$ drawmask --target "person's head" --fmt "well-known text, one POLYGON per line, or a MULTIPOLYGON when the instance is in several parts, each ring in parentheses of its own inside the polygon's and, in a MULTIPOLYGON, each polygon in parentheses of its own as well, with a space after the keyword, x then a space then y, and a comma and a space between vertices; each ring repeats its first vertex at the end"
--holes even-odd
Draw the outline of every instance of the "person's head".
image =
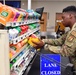
POLYGON ((64 8, 62 12, 62 17, 63 21, 62 22, 65 27, 70 27, 71 29, 72 25, 76 22, 76 6, 69 6, 65 8, 64 8))

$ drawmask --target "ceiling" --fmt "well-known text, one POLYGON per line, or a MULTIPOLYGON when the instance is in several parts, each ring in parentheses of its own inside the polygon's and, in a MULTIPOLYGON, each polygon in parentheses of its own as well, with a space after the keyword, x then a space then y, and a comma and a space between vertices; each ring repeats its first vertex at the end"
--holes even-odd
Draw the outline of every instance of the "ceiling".
MULTIPOLYGON (((76 0, 30 0, 33 1, 76 1, 76 0)), ((29 1, 27 0, 0 0, 1 1, 29 1)))
POLYGON ((31 0, 34 1, 76 1, 76 0, 31 0))

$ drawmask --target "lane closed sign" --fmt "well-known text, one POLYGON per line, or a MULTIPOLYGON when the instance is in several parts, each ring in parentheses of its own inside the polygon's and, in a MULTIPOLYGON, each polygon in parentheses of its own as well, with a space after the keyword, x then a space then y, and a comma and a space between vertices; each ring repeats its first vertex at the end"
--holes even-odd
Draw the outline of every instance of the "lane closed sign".
POLYGON ((40 75, 61 75, 61 66, 60 68, 61 65, 60 64, 61 60, 59 59, 61 59, 59 54, 41 54, 40 59, 40 75))

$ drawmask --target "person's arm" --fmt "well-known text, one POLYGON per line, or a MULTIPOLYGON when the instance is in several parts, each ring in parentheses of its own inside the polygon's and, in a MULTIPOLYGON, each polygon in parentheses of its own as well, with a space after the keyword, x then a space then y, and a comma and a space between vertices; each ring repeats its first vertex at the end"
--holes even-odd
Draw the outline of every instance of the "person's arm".
POLYGON ((32 46, 37 49, 40 48, 45 47, 47 45, 45 44, 56 46, 62 46, 65 41, 65 40, 67 33, 65 33, 65 34, 60 37, 62 38, 56 39, 42 39, 44 40, 39 39, 39 42, 37 42, 34 40, 31 41, 36 45, 32 46))
POLYGON ((56 46, 60 46, 64 43, 67 33, 63 34, 60 38, 56 39, 43 39, 43 42, 46 44, 48 44, 56 46))
POLYGON ((76 31, 72 31, 67 37, 65 43, 61 46, 54 46, 48 45, 48 44, 44 46, 45 50, 50 50, 51 52, 61 54, 63 56, 74 56, 76 52, 75 53, 76 49, 76 31))

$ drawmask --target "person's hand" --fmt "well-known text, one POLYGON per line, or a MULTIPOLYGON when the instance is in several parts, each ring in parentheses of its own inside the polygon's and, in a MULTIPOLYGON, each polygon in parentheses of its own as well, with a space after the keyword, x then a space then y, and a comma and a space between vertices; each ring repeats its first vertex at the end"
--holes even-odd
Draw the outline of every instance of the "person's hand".
POLYGON ((31 41, 36 45, 32 46, 37 49, 42 48, 44 45, 43 41, 41 39, 37 39, 40 41, 37 42, 33 40, 31 41))

